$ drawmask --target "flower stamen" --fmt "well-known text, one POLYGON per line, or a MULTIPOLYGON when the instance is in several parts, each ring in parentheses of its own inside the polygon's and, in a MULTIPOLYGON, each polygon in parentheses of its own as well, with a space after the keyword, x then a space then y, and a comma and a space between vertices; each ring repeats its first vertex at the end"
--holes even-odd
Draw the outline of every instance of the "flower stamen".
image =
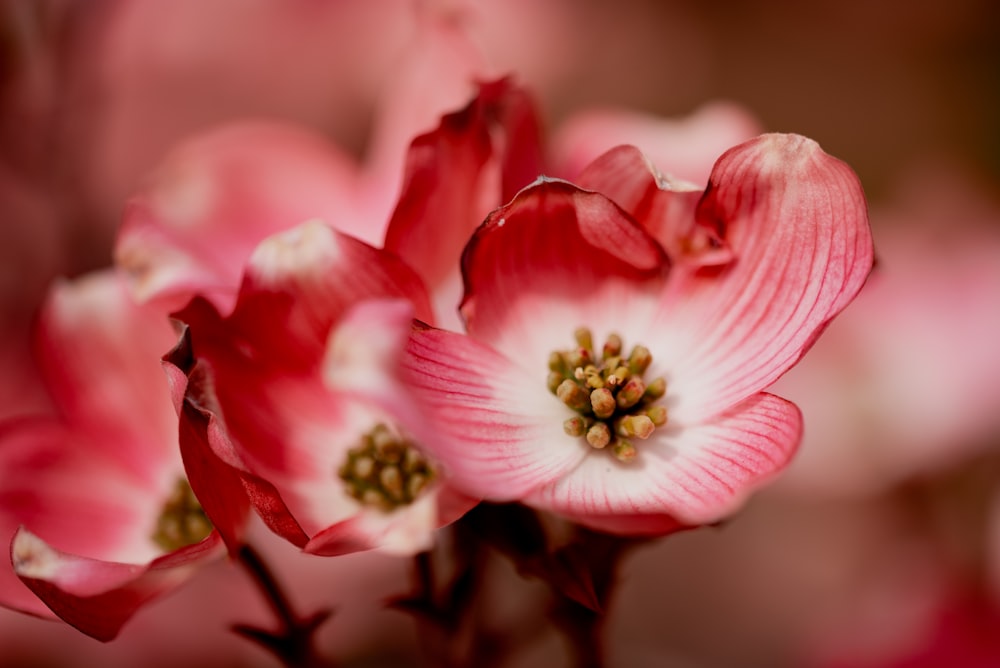
POLYGON ((156 528, 151 538, 155 544, 167 553, 199 542, 210 534, 213 527, 186 479, 181 477, 177 481, 156 522, 156 528))
POLYGON ((642 345, 635 345, 627 356, 623 356, 623 341, 619 335, 611 333, 603 344, 599 359, 595 353, 591 331, 583 326, 574 330, 575 348, 553 352, 549 355, 547 386, 564 404, 579 414, 563 422, 564 431, 572 437, 583 437, 590 446, 596 449, 610 448, 613 455, 622 462, 633 461, 638 453, 630 438, 645 439, 667 422, 667 408, 654 403, 666 394, 666 380, 662 377, 655 377, 647 383, 643 377, 653 361, 650 349, 642 345))
POLYGON ((361 438, 361 445, 348 451, 347 459, 338 471, 339 478, 344 481, 347 494, 367 506, 372 506, 387 512, 402 506, 411 504, 434 479, 436 474, 430 463, 413 443, 399 435, 381 422, 361 438))

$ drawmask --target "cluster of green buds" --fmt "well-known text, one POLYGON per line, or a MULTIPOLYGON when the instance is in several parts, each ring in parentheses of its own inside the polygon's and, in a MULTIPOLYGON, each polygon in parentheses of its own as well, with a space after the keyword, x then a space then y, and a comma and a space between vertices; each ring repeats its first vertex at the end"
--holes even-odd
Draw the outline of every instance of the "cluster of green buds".
POLYGON ((345 484, 345 489, 348 494, 363 504, 387 511, 412 503, 418 496, 434 479, 435 473, 429 462, 415 445, 392 430, 386 425, 380 423, 362 437, 360 445, 348 451, 346 461, 340 468, 338 474, 345 484))
POLYGON ((623 355, 623 342, 619 335, 610 333, 598 355, 594 347, 591 331, 582 327, 573 332, 577 345, 574 349, 550 353, 548 387, 564 404, 580 414, 564 421, 564 432, 575 437, 583 437, 590 446, 596 449, 608 449, 622 462, 632 461, 637 453, 631 439, 647 439, 655 428, 667 423, 667 412, 664 406, 654 404, 666 393, 666 382, 662 376, 645 383, 644 375, 652 360, 651 352, 643 345, 635 345, 627 356, 623 355))
POLYGON ((170 552, 200 542, 211 533, 213 527, 187 481, 184 477, 178 479, 157 520, 156 527, 152 537, 153 542, 165 551, 170 552))

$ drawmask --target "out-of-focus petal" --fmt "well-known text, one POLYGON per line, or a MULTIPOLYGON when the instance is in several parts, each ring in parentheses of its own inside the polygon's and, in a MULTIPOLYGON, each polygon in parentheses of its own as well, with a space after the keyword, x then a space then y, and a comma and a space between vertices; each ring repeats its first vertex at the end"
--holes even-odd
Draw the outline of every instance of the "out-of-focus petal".
POLYGON ((142 193, 132 200, 126 210, 115 252, 117 264, 123 268, 138 299, 166 306, 165 310, 180 307, 194 294, 210 295, 223 310, 230 308, 245 262, 260 240, 311 219, 322 219, 354 234, 365 235, 365 219, 355 210, 358 181, 357 165, 324 137, 293 125, 270 121, 247 121, 228 125, 192 138, 176 147, 149 179, 142 193))
POLYGON ((205 559, 223 553, 223 545, 218 533, 213 533, 202 541, 154 560, 148 566, 95 560, 66 553, 54 548, 36 535, 22 528, 17 532, 11 545, 11 558, 16 572, 23 582, 61 618, 84 633, 102 641, 113 640, 124 624, 140 607, 183 582, 205 559))
POLYGON ((614 146, 625 144, 638 146, 658 169, 676 179, 702 184, 707 180, 716 158, 729 148, 752 138, 761 132, 758 122, 744 109, 732 103, 714 102, 700 108, 686 118, 668 119, 629 110, 590 110, 576 114, 560 127, 552 141, 556 165, 556 174, 574 181, 590 162, 614 146))
POLYGON ((76 429, 92 436, 93 445, 128 467, 137 475, 154 482, 164 460, 176 458, 174 432, 177 418, 170 409, 169 390, 158 363, 159 357, 173 346, 175 335, 167 320, 152 309, 136 307, 115 272, 107 271, 55 284, 41 312, 35 338, 35 346, 47 387, 61 413, 76 429))
POLYGON ((684 271, 682 264, 675 267, 655 328, 661 335, 657 346, 668 374, 667 383, 682 389, 671 412, 687 424, 721 411, 771 383, 800 358, 826 324, 851 301, 864 284, 874 260, 864 195, 855 174, 843 163, 825 154, 814 141, 795 135, 766 135, 728 151, 718 162, 697 212, 701 224, 715 224, 736 258, 717 271, 684 271))

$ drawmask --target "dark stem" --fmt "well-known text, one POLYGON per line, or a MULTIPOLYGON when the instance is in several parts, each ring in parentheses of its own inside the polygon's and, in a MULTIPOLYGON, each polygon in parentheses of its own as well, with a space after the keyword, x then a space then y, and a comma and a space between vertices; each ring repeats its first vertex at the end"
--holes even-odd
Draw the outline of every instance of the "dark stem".
POLYGON ((329 610, 322 610, 308 617, 301 617, 294 611, 286 594, 263 559, 254 548, 243 544, 235 558, 250 576, 279 621, 279 629, 274 632, 243 624, 233 625, 233 631, 260 645, 272 653, 288 668, 329 668, 333 665, 319 657, 315 649, 315 634, 319 627, 331 614, 329 610))

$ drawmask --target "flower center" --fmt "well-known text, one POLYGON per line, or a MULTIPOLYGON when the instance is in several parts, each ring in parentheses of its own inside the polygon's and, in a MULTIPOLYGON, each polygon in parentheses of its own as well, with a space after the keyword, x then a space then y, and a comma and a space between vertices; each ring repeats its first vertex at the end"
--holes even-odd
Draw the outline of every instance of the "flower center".
POLYGON ((414 444, 393 431, 387 425, 379 423, 363 437, 359 446, 348 451, 347 459, 338 472, 348 494, 363 504, 387 511, 412 503, 433 480, 436 474, 429 462, 414 444))
POLYGON ((168 552, 199 542, 210 534, 213 527, 187 481, 184 477, 178 479, 157 520, 156 529, 151 538, 157 546, 168 552))
POLYGON ((647 439, 655 429, 667 422, 667 407, 655 404, 666 392, 666 383, 664 377, 658 377, 647 383, 643 377, 653 358, 645 346, 637 345, 624 357, 622 338, 616 334, 609 335, 598 355, 595 350, 590 329, 580 327, 574 333, 577 345, 574 349, 551 352, 549 360, 548 388, 566 405, 580 415, 565 420, 563 427, 566 433, 575 437, 583 437, 595 450, 609 447, 614 456, 622 462, 632 461, 638 454, 630 438, 647 439))

